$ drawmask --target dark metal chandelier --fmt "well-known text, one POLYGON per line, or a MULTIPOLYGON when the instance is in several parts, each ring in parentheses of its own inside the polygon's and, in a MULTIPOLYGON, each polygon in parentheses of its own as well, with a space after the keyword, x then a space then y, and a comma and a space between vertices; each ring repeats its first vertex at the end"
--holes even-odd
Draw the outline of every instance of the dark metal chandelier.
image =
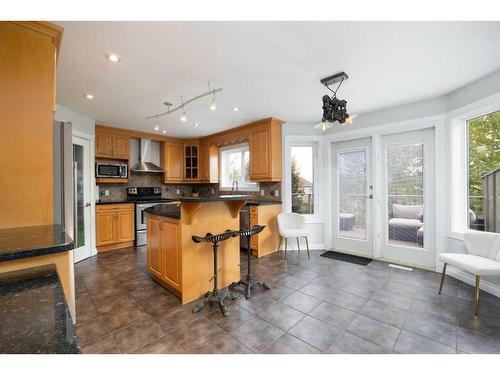
POLYGON ((323 79, 320 82, 334 94, 330 97, 329 95, 324 95, 322 98, 323 105, 322 106, 323 111, 322 122, 315 127, 324 131, 333 126, 333 123, 337 121, 341 124, 345 123, 350 117, 347 111, 347 101, 337 98, 337 92, 344 80, 348 79, 347 73, 342 72, 323 79), (333 85, 338 84, 335 90, 332 90, 329 86, 333 85))

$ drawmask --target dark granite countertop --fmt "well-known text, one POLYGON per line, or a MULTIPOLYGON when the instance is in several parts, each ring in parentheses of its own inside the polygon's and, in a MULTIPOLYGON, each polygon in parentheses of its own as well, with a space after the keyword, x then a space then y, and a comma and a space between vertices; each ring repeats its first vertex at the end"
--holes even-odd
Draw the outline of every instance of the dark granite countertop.
POLYGON ((71 250, 74 246, 73 241, 66 233, 61 225, 42 225, 38 226, 23 227, 6 229, 0 229, 0 262, 43 255, 52 254, 71 250))
POLYGON ((178 201, 185 202, 212 202, 225 201, 246 200, 251 199, 251 195, 238 195, 234 194, 236 195, 215 195, 211 196, 191 197, 181 197, 177 198, 178 201))
POLYGON ((179 205, 175 204, 158 204, 151 207, 145 209, 144 212, 155 215, 167 217, 179 220, 181 217, 181 210, 179 205))
POLYGON ((74 328, 69 311, 67 307, 62 287, 57 274, 55 264, 47 265, 0 274, 0 353, 23 353, 28 354, 43 353, 47 354, 80 353, 80 348, 77 341, 74 328))
POLYGON ((263 200, 255 199, 248 199, 246 205, 250 206, 269 205, 280 205, 283 203, 280 201, 263 200))
POLYGON ((123 200, 125 201, 120 201, 104 202, 99 202, 101 201, 94 203, 97 205, 101 205, 118 204, 125 204, 129 203, 133 204, 134 202, 123 200))

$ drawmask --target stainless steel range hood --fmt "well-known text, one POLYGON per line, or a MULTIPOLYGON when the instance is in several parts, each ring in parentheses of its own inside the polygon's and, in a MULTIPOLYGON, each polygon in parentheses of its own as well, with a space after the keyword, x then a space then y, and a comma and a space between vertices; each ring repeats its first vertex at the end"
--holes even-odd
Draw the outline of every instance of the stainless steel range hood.
POLYGON ((139 156, 139 162, 132 167, 131 171, 137 172, 158 173, 163 173, 164 170, 152 162, 151 151, 151 140, 147 139, 140 139, 139 156))

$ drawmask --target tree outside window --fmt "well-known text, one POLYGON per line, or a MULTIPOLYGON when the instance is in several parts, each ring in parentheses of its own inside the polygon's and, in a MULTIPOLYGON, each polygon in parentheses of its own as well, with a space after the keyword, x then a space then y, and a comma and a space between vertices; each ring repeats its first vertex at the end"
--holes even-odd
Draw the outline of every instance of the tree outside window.
POLYGON ((292 212, 302 214, 314 214, 314 197, 313 174, 313 146, 291 146, 291 176, 292 212))

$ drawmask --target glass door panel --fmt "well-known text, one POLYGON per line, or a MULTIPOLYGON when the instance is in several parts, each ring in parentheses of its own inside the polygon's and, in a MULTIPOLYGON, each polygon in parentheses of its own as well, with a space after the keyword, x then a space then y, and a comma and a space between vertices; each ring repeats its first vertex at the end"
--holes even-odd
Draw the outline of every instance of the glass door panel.
POLYGON ((339 236, 344 237, 366 240, 367 238, 366 224, 367 206, 367 181, 366 150, 340 152, 338 156, 338 169, 339 181, 338 185, 339 197, 338 221, 339 227, 339 236))

